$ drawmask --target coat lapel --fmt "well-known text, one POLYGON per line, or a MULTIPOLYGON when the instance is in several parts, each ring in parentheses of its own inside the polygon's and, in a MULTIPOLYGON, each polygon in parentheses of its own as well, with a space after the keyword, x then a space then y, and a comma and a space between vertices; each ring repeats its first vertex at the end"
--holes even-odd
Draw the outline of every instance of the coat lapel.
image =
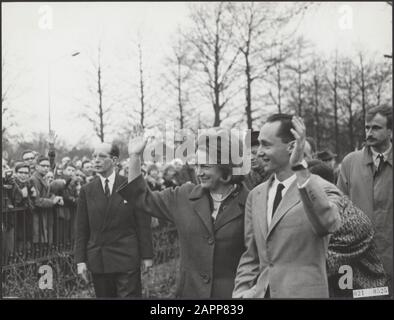
MULTIPOLYGON (((111 195, 107 202, 105 213, 104 225, 102 226, 104 227, 108 224, 109 220, 116 210, 119 205, 123 200, 116 192, 122 183, 121 178, 120 176, 116 174, 115 177, 114 184, 113 186, 111 195)), ((104 191, 102 191, 103 193, 104 198, 105 196, 104 191)))
POLYGON ((257 216, 257 220, 259 221, 259 225, 261 229, 263 235, 266 240, 268 232, 267 217, 267 211, 268 193, 269 187, 271 184, 273 179, 273 175, 267 182, 262 184, 261 187, 258 187, 256 196, 254 200, 253 207, 253 212, 256 212, 257 216))
POLYGON ((214 225, 215 232, 224 225, 241 215, 243 215, 245 210, 245 204, 248 193, 243 185, 239 185, 237 190, 234 191, 232 195, 230 195, 231 199, 225 206, 222 212, 218 215, 214 225))
POLYGON ((286 213, 294 206, 299 202, 301 201, 297 187, 297 181, 294 181, 290 186, 279 205, 269 227, 267 237, 269 236, 271 232, 286 213))
POLYGON ((194 211, 195 211, 202 221, 205 227, 206 227, 210 234, 213 234, 213 226, 211 214, 211 209, 208 196, 200 185, 198 185, 194 187, 189 196, 189 199, 192 200, 192 204, 191 204, 194 211))
POLYGON ((373 180, 376 169, 375 168, 371 152, 367 147, 364 147, 363 154, 363 162, 366 167, 367 170, 360 170, 360 175, 364 186, 369 189, 367 193, 370 197, 369 201, 373 201, 373 180))

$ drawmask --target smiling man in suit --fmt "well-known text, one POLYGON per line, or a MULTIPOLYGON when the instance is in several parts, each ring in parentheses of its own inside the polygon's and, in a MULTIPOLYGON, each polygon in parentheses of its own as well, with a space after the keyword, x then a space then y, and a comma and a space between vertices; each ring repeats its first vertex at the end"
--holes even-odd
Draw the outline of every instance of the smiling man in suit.
POLYGON ((284 114, 277 114, 269 117, 261 129, 259 136, 260 146, 258 152, 264 162, 265 170, 273 173, 269 180, 254 188, 249 194, 245 208, 245 244, 247 248, 243 254, 238 266, 233 297, 238 298, 329 298, 326 265, 326 257, 329 239, 328 235, 340 227, 340 219, 338 205, 341 193, 335 186, 315 175, 311 175, 304 159, 305 135, 305 127, 301 118, 284 114))
POLYGON ((150 217, 140 214, 134 207, 132 203, 124 201, 120 195, 114 191, 128 179, 115 173, 114 167, 119 157, 119 147, 114 144, 102 143, 96 146, 93 155, 93 166, 98 176, 94 180, 82 187, 78 203, 76 226, 76 238, 75 257, 78 268, 78 272, 84 280, 88 281, 87 274, 88 268, 91 272, 96 296, 102 298, 109 298, 120 297, 124 298, 135 297, 141 297, 141 280, 140 267, 142 258, 144 267, 151 267, 153 254, 150 217))

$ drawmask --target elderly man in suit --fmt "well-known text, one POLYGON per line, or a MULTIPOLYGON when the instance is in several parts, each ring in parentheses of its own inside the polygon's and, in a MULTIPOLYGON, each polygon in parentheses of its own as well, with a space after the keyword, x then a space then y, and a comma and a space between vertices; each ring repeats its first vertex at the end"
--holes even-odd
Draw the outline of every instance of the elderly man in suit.
POLYGON ((301 118, 285 114, 277 114, 269 117, 261 129, 259 137, 260 146, 259 153, 265 164, 265 169, 274 173, 269 180, 253 189, 249 194, 245 208, 245 243, 247 248, 241 257, 236 276, 233 298, 328 298, 329 294, 326 267, 326 257, 328 248, 329 234, 338 229, 341 223, 338 206, 341 193, 336 187, 318 176, 310 174, 304 157, 305 137, 305 127, 301 118))
POLYGON ((119 157, 119 147, 113 144, 101 143, 95 149, 93 155, 93 164, 98 176, 92 181, 82 187, 78 201, 76 225, 76 236, 75 257, 78 268, 78 273, 87 281, 87 270, 91 270, 96 296, 101 298, 120 297, 124 298, 141 296, 141 279, 140 270, 141 258, 145 267, 150 267, 152 263, 153 250, 149 217, 141 215, 134 207, 133 203, 124 201, 115 191, 122 183, 127 182, 127 178, 115 173, 114 167, 119 157))

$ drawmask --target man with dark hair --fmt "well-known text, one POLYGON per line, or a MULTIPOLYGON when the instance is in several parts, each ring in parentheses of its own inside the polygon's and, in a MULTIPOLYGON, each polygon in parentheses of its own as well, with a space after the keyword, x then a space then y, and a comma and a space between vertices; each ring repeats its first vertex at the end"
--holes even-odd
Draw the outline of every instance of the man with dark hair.
POLYGON ((262 159, 258 157, 257 153, 259 146, 258 135, 259 137, 259 131, 252 131, 251 136, 251 169, 249 173, 245 177, 244 182, 247 188, 251 190, 255 187, 263 182, 268 179, 269 175, 264 169, 264 165, 262 159))
MULTIPOLYGON (((379 253, 383 261, 384 267, 390 278, 390 284, 392 286, 393 260, 393 182, 392 137, 392 108, 388 106, 379 106, 370 109, 366 115, 365 131, 366 137, 366 145, 362 150, 353 152, 349 154, 343 159, 338 180, 338 186, 353 202, 358 207, 370 218, 375 229, 375 239, 379 253)), ((392 296, 392 291, 388 293, 392 296)))
POLYGON ((26 150, 22 152, 22 159, 25 163, 29 165, 30 169, 30 172, 33 173, 35 169, 35 163, 36 155, 34 151, 32 150, 26 150))
POLYGON ((82 162, 82 166, 81 170, 85 176, 85 183, 89 183, 95 177, 95 173, 93 169, 92 161, 90 160, 85 160, 82 162))
MULTIPOLYGON (((48 152, 48 157, 50 164, 50 169, 54 170, 56 165, 55 163, 55 159, 56 155, 55 148, 56 135, 54 131, 52 129, 49 133, 48 138, 47 140, 49 149, 48 152)), ((30 173, 33 174, 35 170, 35 161, 39 154, 35 151, 28 149, 24 151, 23 151, 21 157, 23 161, 27 163, 30 167, 30 173)))
POLYGON ((233 297, 238 298, 329 298, 329 293, 326 266, 326 258, 328 247, 329 235, 336 231, 340 226, 339 205, 341 194, 337 188, 318 176, 311 174, 304 158, 306 129, 302 119, 295 116, 284 114, 270 116, 260 130, 259 139, 260 147, 258 153, 262 158, 265 170, 273 173, 269 180, 255 187, 249 194, 245 207, 245 240, 246 250, 239 261, 233 297))
POLYGON ((72 163, 68 163, 63 169, 63 176, 66 181, 74 177, 75 176, 76 168, 72 163))
POLYGON ((95 179, 83 186, 80 192, 77 209, 75 256, 79 274, 88 282, 87 271, 91 270, 96 297, 120 297, 124 298, 131 297, 141 297, 142 293, 140 267, 142 258, 145 268, 152 266, 153 249, 150 222, 150 218, 141 214, 135 209, 132 201, 124 201, 120 195, 116 193, 116 189, 122 184, 127 182, 127 178, 116 174, 114 168, 119 158, 119 148, 115 145, 111 145, 107 143, 102 143, 96 146, 93 155, 93 164, 99 178, 95 179))

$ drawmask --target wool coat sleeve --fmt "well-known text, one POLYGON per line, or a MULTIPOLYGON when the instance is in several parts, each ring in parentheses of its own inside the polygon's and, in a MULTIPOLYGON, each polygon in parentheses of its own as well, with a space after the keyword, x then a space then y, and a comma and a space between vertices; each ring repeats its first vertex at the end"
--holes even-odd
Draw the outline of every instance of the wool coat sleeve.
POLYGON ((136 203, 135 204, 137 211, 141 210, 144 213, 161 219, 165 219, 173 222, 174 218, 173 214, 175 210, 177 201, 178 187, 174 189, 168 188, 162 191, 151 191, 142 175, 140 175, 135 179, 128 183, 122 184, 117 191, 125 200, 136 203))
POLYGON ((76 224, 76 229, 75 252, 75 259, 76 263, 87 262, 87 245, 90 235, 89 221, 87 208, 86 195, 85 188, 82 188, 80 194, 78 201, 77 207, 76 224))
POLYGON ((45 195, 45 190, 44 188, 37 179, 31 179, 31 183, 32 183, 36 191, 37 195, 34 201, 34 205, 37 207, 42 208, 50 208, 54 207, 53 201, 49 198, 47 196, 49 195, 45 195))

